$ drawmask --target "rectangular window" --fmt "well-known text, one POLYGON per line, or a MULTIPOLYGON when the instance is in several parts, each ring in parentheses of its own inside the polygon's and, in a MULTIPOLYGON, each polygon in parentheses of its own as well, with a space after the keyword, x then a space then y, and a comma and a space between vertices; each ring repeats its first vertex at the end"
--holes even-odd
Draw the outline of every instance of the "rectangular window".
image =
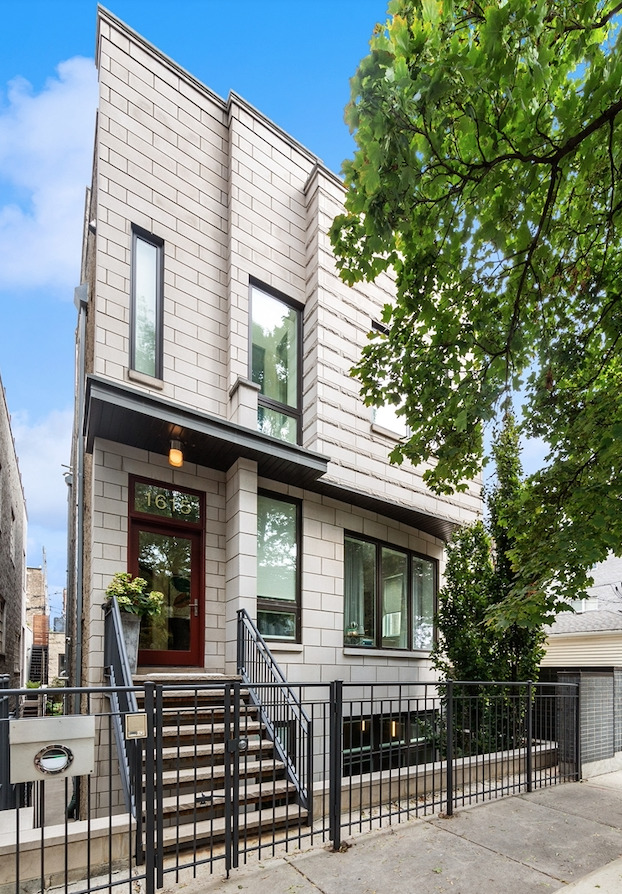
MULTIPOLYGON (((377 427, 381 428, 398 438, 404 438, 410 433, 404 416, 397 413, 401 405, 388 403, 381 406, 372 408, 372 424, 377 427)), ((389 330, 387 326, 372 319, 371 327, 373 331, 385 336, 389 335, 389 330)))
POLYGON ((393 434, 397 438, 405 438, 408 434, 408 427, 404 416, 398 414, 398 406, 391 404, 386 404, 382 406, 372 408, 372 424, 393 434))
POLYGON ((347 534, 345 538, 344 575, 345 610, 344 615, 344 645, 374 648, 429 650, 433 644, 436 585, 436 563, 413 553, 370 540, 347 534))
POLYGON ((390 700, 380 705, 376 714, 345 717, 343 721, 343 775, 348 776, 421 764, 438 760, 439 718, 434 710, 412 711, 395 711, 390 700))
POLYGON ((155 378, 162 378, 162 324, 163 302, 163 240, 137 227, 132 227, 131 303, 131 336, 130 365, 133 370, 155 378))
POLYGON ((251 282, 251 313, 252 319, 251 380, 260 387, 258 414, 258 428, 261 432, 291 443, 299 443, 301 430, 301 339, 302 316, 301 308, 278 293, 251 282))
POLYGON ((265 638, 300 642, 300 591, 301 587, 300 564, 300 523, 301 511, 299 502, 281 498, 265 493, 258 493, 257 539, 257 625, 260 632, 265 638))

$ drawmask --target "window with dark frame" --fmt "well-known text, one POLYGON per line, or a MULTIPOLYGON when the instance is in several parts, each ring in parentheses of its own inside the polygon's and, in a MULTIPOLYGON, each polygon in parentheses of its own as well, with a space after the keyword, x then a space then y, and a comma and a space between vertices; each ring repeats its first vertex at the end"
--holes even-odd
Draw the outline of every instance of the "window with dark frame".
POLYGON ((162 359, 163 275, 163 240, 137 226, 132 226, 131 282, 131 320, 130 369, 158 379, 162 379, 162 359))
POLYGON ((348 776, 433 762, 438 759, 439 717, 434 709, 426 709, 419 711, 394 711, 390 703, 384 710, 372 715, 348 716, 343 719, 343 775, 348 776))
MULTIPOLYGON (((372 407, 372 424, 382 429, 400 439, 407 437, 409 433, 409 428, 406 420, 404 416, 398 413, 401 405, 387 403, 380 406, 372 407)), ((389 327, 372 319, 371 324, 372 330, 386 336, 389 334, 389 327)))
POLYGON ((300 567, 301 505, 299 501, 282 497, 266 492, 259 492, 257 511, 257 625, 260 632, 266 639, 283 640, 293 642, 301 642, 301 571, 300 567))
POLYGON ((414 650, 430 650, 433 644, 434 630, 434 617, 437 583, 437 566, 435 561, 404 549, 346 532, 344 560, 344 645, 367 648, 414 650))
POLYGON ((250 286, 251 322, 250 378, 260 389, 258 400, 258 431, 294 444, 300 442, 301 430, 302 307, 275 290, 251 280, 250 286))

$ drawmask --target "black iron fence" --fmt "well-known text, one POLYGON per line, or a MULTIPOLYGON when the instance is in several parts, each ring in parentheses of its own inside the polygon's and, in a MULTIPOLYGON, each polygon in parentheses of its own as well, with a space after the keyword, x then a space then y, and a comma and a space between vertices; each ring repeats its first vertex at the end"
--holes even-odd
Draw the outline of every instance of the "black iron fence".
MULTIPOLYGON (((575 684, 489 683, 284 684, 271 679, 268 683, 232 681, 91 689, 46 690, 62 703, 65 715, 73 715, 76 706, 96 720, 92 770, 74 778, 70 769, 61 774, 34 772, 32 782, 9 783, 18 805, 0 813, 0 878, 15 891, 34 885, 41 890, 72 881, 75 894, 126 887, 131 880, 143 882, 147 894, 187 875, 220 867, 226 871, 254 855, 265 856, 306 845, 331 843, 337 849, 345 836, 432 813, 449 813, 463 805, 579 778, 578 729, 578 688, 575 684), (117 744, 119 734, 130 740, 140 758, 140 778, 128 807, 121 778, 117 744), (290 771, 303 751, 305 771, 303 796, 290 771), (302 726, 281 712, 284 701, 295 705, 294 716, 306 718, 302 726), (31 807, 39 802, 38 819, 31 807)), ((7 711, 0 718, 0 743, 8 742, 10 722, 18 720, 25 691, 3 690, 7 711)), ((49 731, 57 747, 62 726, 49 731)), ((7 745, 10 764, 14 759, 13 745, 7 745)))

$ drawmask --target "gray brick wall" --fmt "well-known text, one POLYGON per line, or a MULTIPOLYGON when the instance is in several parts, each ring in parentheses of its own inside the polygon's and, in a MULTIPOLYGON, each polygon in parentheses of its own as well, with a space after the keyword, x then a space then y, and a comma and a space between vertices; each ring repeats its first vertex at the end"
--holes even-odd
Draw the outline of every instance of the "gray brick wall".
MULTIPOLYGON (((596 762, 612 759, 618 751, 622 751, 622 668, 561 672, 557 676, 560 683, 580 682, 580 736, 581 762, 583 766, 596 762)), ((558 714, 558 728, 560 736, 560 759, 564 759, 564 754, 571 755, 570 730, 568 723, 558 714)))
POLYGON ((0 675, 8 674, 11 679, 10 685, 16 687, 20 685, 22 647, 25 568, 26 518, 24 495, 10 425, 10 419, 4 391, 0 381, 0 605, 4 604, 4 621, 3 640, 0 644, 0 675))

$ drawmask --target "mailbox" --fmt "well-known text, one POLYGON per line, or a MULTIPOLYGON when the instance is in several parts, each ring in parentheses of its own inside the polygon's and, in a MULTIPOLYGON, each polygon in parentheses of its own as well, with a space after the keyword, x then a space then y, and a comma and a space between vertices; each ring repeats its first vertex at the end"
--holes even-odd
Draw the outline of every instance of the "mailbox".
POLYGON ((10 768, 10 783, 27 782, 91 774, 94 770, 95 717, 91 715, 66 715, 50 717, 21 719, 9 721, 10 768))

